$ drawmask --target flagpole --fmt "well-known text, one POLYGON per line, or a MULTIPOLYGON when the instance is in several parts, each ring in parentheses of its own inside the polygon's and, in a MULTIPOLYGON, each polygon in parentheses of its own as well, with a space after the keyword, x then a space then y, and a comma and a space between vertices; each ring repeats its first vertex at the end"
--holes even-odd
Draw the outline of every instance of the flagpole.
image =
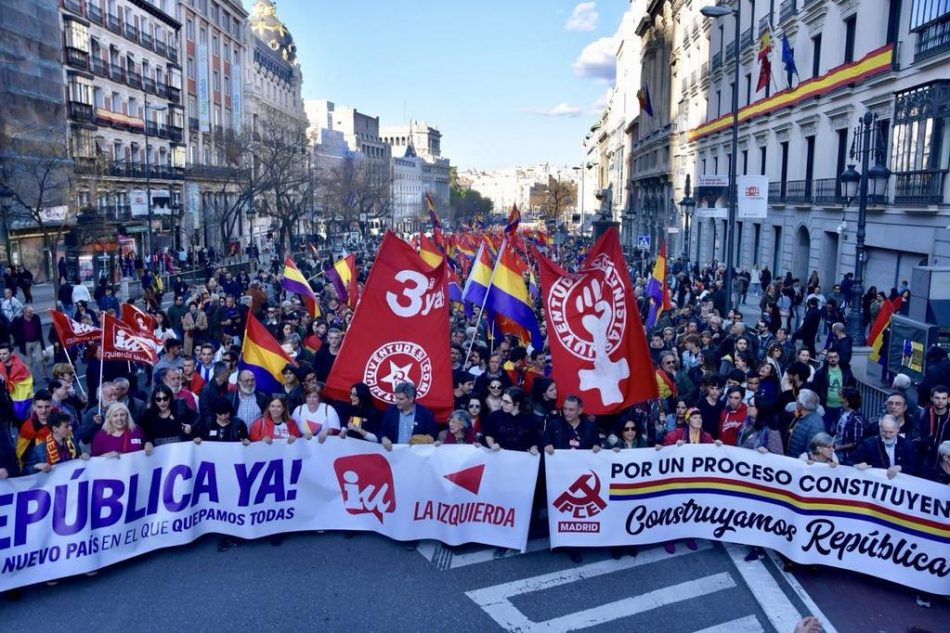
POLYGON ((103 315, 102 331, 100 349, 100 368, 98 386, 97 400, 98 414, 101 415, 102 411, 102 395, 101 388, 103 380, 104 362, 104 352, 105 330, 105 319, 109 317, 108 313, 103 315))
MULTIPOLYGON (((476 331, 475 333, 477 336, 477 328, 486 307, 488 296, 493 284, 498 262, 507 244, 507 240, 504 240, 499 251, 498 255, 489 280, 489 285, 482 302, 475 324, 476 331)), ((473 336, 465 357, 465 363, 468 359, 475 342, 475 336, 473 336)), ((491 345, 491 349, 493 352, 494 340, 492 336, 491 345)))
POLYGON ((64 344, 63 349, 68 362, 74 373, 75 381, 79 387, 80 393, 85 394, 85 392, 78 378, 78 371, 69 354, 68 349, 64 344))

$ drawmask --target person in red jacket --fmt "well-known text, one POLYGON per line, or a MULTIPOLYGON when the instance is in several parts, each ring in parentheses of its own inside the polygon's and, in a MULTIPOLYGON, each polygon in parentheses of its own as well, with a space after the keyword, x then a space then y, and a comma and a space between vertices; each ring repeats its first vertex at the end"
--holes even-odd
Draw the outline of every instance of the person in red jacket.
POLYGON ((663 447, 672 445, 681 446, 684 444, 699 444, 714 443, 721 446, 721 441, 716 440, 708 433, 702 430, 702 415, 698 408, 693 407, 687 411, 686 418, 688 422, 687 426, 680 427, 671 432, 667 433, 662 444, 656 446, 657 450, 663 447))
POLYGON ((286 398, 282 396, 275 396, 269 402, 266 412, 252 424, 249 430, 249 438, 252 442, 263 441, 269 444, 275 439, 286 439, 289 444, 301 435, 298 426, 290 415, 286 398))
POLYGON ((738 446, 738 436, 748 413, 748 407, 743 401, 744 389, 740 387, 731 387, 727 389, 726 405, 720 416, 719 431, 719 438, 723 444, 730 446, 738 446))

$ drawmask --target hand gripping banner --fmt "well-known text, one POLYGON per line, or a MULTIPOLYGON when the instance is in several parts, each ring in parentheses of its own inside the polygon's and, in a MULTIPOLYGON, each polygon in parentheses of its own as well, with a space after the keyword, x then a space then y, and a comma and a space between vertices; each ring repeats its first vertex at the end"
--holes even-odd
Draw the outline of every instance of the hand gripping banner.
POLYGON ((436 539, 451 545, 473 542, 523 550, 526 545, 532 500, 538 469, 538 457, 511 451, 494 452, 471 446, 396 446, 392 452, 362 441, 329 438, 323 445, 314 440, 265 444, 182 443, 158 447, 150 457, 140 452, 113 459, 103 457, 66 462, 45 473, 0 481, 0 591, 97 569, 154 550, 188 543, 208 532, 250 538, 295 531, 344 529, 374 531, 399 540, 436 539))
POLYGON ((433 410, 438 421, 445 421, 453 409, 452 374, 451 367, 446 264, 444 260, 434 267, 428 266, 409 244, 387 231, 369 276, 352 322, 327 381, 325 392, 329 397, 346 401, 353 383, 366 382, 379 406, 395 403, 395 386, 401 382, 408 381, 415 385, 419 402, 433 410))
POLYGON ((884 471, 806 463, 796 459, 737 448, 705 445, 612 451, 558 451, 545 459, 549 522, 552 546, 602 546, 647 544, 686 538, 719 540, 774 549, 798 563, 827 565, 864 573, 937 594, 950 594, 950 497, 945 486, 905 474, 888 480, 884 471))

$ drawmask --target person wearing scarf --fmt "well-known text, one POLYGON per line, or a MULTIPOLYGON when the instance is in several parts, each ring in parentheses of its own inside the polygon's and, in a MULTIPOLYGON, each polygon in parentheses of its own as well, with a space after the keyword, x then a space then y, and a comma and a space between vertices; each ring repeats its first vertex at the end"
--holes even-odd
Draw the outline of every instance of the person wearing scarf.
POLYGON ((50 472, 55 465, 79 458, 88 459, 89 455, 80 451, 72 436, 72 431, 69 416, 58 412, 52 412, 49 417, 48 424, 50 431, 42 442, 37 442, 34 448, 29 461, 34 472, 50 472))

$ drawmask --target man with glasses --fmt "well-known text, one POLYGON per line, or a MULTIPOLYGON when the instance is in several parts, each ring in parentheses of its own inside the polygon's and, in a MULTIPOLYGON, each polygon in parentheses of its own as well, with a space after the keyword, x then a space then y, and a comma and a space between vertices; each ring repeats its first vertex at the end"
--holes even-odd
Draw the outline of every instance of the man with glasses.
POLYGON ((890 394, 885 402, 885 413, 877 420, 868 426, 865 433, 865 439, 879 436, 879 423, 885 416, 890 415, 895 419, 898 425, 898 434, 916 442, 919 438, 918 417, 908 409, 906 398, 901 393, 895 392, 890 394))
POLYGON ((140 419, 147 409, 146 403, 142 400, 133 396, 130 392, 130 381, 124 377, 114 378, 112 382, 114 389, 114 401, 124 404, 129 410, 134 420, 140 419))
POLYGON ((176 401, 183 402, 187 408, 196 413, 199 411, 198 398, 192 393, 183 387, 182 379, 180 370, 175 368, 170 368, 157 375, 159 381, 170 389, 176 401))
POLYGON ((239 373, 238 384, 238 389, 234 391, 230 398, 234 415, 243 420, 257 420, 267 408, 270 399, 267 394, 256 389, 256 380, 253 373, 248 370, 243 370, 239 373))
POLYGON ((591 450, 596 453, 601 449, 599 431, 596 425, 589 419, 583 416, 583 404, 581 398, 575 395, 570 395, 565 398, 560 416, 552 418, 544 430, 544 451, 549 455, 553 455, 555 450, 591 450))

